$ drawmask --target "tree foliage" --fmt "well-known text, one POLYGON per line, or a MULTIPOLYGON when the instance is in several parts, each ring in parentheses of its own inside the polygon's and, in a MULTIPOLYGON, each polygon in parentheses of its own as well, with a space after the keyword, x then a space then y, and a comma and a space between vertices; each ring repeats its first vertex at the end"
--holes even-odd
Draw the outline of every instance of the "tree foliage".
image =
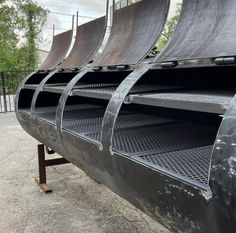
POLYGON ((27 52, 26 63, 27 65, 32 67, 36 67, 38 60, 36 41, 39 35, 46 20, 47 16, 47 11, 35 2, 31 0, 26 0, 22 1, 18 1, 18 7, 20 14, 22 18, 22 23, 23 29, 24 27, 26 31, 25 36, 27 40, 27 45, 25 48, 27 52))
POLYGON ((0 70, 23 68, 28 68, 30 67, 35 68, 37 64, 37 42, 39 35, 46 20, 47 15, 47 11, 32 0, 0 0, 0 54, 1 52, 0 61, 0 70), (26 41, 19 47, 19 42, 22 42, 22 40, 26 41), (18 35, 23 34, 23 38, 18 35))
POLYGON ((13 6, 9 6, 7 5, 5 0, 1 0, 0 3, 0 54, 1 52, 0 61, 0 68, 10 67, 13 66, 17 63, 17 59, 15 55, 17 49, 16 46, 18 42, 17 34, 16 33, 15 28, 17 24, 18 26, 18 19, 16 11, 14 7, 13 6))
POLYGON ((181 3, 177 4, 177 8, 174 16, 168 20, 166 24, 157 48, 159 51, 163 49, 166 44, 167 44, 171 37, 175 29, 180 16, 181 10, 181 3))

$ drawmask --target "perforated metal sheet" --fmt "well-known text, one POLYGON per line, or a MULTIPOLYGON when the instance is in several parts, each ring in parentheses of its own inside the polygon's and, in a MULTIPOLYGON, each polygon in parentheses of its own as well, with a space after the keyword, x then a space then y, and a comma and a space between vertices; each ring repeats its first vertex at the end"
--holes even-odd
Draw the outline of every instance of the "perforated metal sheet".
POLYGON ((140 156, 141 161, 146 163, 151 166, 175 177, 186 179, 193 183, 199 183, 198 186, 207 186, 208 184, 209 169, 210 163, 211 153, 214 146, 210 146, 198 147, 184 150, 180 150, 171 152, 163 153, 155 153, 148 155, 140 156))
POLYGON ((195 111, 199 111, 213 113, 224 114, 226 111, 234 95, 212 94, 201 93, 195 92, 197 93, 175 93, 157 94, 153 94, 138 96, 132 96, 132 102, 135 103, 148 105, 155 106, 170 108, 181 109, 195 111))

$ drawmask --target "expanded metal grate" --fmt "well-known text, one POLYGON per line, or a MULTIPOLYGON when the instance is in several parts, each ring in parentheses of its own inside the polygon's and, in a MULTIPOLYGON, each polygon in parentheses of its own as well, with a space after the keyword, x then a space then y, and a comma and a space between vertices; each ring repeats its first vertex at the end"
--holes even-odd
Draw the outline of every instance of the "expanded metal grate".
POLYGON ((81 121, 79 120, 89 119, 98 118, 104 115, 105 112, 105 108, 87 108, 89 109, 84 109, 68 111, 64 112, 63 121, 63 126, 64 126, 66 122, 81 121))
MULTIPOLYGON (((159 152, 157 153, 172 151, 185 148, 185 149, 213 144, 215 138, 216 130, 213 128, 202 126, 196 124, 184 123, 171 123, 167 121, 165 122, 163 121, 158 124, 154 125, 153 124, 149 125, 136 127, 132 128, 117 128, 115 131, 113 141, 113 150, 125 154, 131 155, 149 153, 151 151, 159 152)), ((94 140, 100 141, 101 137, 100 133, 91 133, 86 135, 94 140)))
POLYGON ((198 147, 184 150, 180 150, 171 152, 163 153, 155 153, 148 155, 138 157, 144 162, 145 162, 153 167, 173 176, 180 178, 186 179, 190 181, 190 183, 199 183, 204 186, 208 185, 209 168, 210 164, 211 154, 213 146, 206 146, 202 147, 198 147))
POLYGON ((114 135, 113 148, 124 153, 130 154, 134 154, 152 151, 164 152, 171 151, 184 148, 190 148, 198 146, 203 146, 211 144, 214 142, 216 131, 214 128, 207 127, 195 124, 187 123, 167 123, 169 124, 156 125, 152 125, 147 127, 130 129, 128 130, 116 130, 114 135))
POLYGON ((37 115, 37 117, 51 123, 55 123, 55 121, 56 113, 54 112, 49 112, 47 113, 42 113, 37 115))
MULTIPOLYGON (((120 129, 125 128, 140 127, 145 125, 149 125, 156 124, 164 122, 168 122, 168 120, 160 118, 150 116, 148 117, 144 114, 131 114, 128 112, 121 112, 121 114, 118 119, 116 124, 116 128, 120 129)), ((103 118, 103 114, 100 118, 94 118, 84 119, 73 121, 67 121, 63 124, 63 128, 69 131, 71 131, 78 134, 81 133, 92 133, 92 132, 96 133, 100 133, 102 125, 103 118)), ((95 113, 90 113, 93 114, 95 113)))
POLYGON ((102 88, 111 87, 115 86, 115 87, 119 85, 120 84, 106 83, 97 83, 93 84, 93 83, 88 84, 82 83, 84 84, 80 83, 82 84, 78 84, 73 87, 76 88, 82 88, 80 89, 89 88, 102 88))
MULTIPOLYGON (((93 87, 89 88, 78 89, 74 89, 73 92, 74 95, 90 97, 94 98, 109 99, 116 90, 118 86, 117 84, 117 86, 113 85, 115 86, 100 87, 94 88, 93 87)), ((171 89, 175 89, 177 87, 169 86, 164 86, 146 85, 139 85, 135 86, 131 89, 130 94, 138 93, 142 93, 154 91, 159 91, 171 89)))
MULTIPOLYGON (((73 87, 73 89, 77 90, 77 89, 81 90, 79 89, 90 88, 100 88, 113 86, 117 86, 118 84, 99 83, 92 84, 88 84, 80 83, 82 84, 78 84, 73 87)), ((62 93, 66 87, 68 85, 66 84, 45 84, 44 88, 43 86, 44 91, 49 92, 58 93, 62 93)))
POLYGON ((30 108, 25 108, 23 109, 24 108, 18 110, 18 112, 20 112, 24 114, 30 114, 30 108))
POLYGON ((51 123, 54 123, 55 122, 56 108, 55 106, 51 106, 49 107, 40 107, 36 108, 36 113, 38 118, 42 119, 51 123))
POLYGON ((91 133, 85 134, 85 136, 95 141, 100 142, 101 142, 101 132, 96 132, 98 133, 91 133))
MULTIPOLYGON (((82 104, 80 105, 73 105, 67 106, 65 107, 64 118, 65 121, 68 120, 82 119, 87 117, 91 115, 91 108, 95 115, 97 111, 98 112, 104 112, 103 108, 98 107, 100 106, 89 104, 82 104)), ((53 123, 55 122, 56 112, 56 107, 54 106, 52 107, 45 107, 37 108, 37 117, 42 119, 51 123, 53 123)))
POLYGON ((63 123, 63 129, 70 131, 77 134, 81 133, 98 132, 101 130, 102 120, 103 118, 101 117, 99 118, 94 118, 84 119, 72 121, 67 121, 63 123))
POLYGON ((78 90, 78 92, 76 88, 74 91, 74 94, 76 90, 77 92, 75 93, 79 95, 79 93, 96 93, 107 94, 111 94, 116 90, 117 86, 114 87, 110 86, 112 87, 107 86, 109 87, 97 88, 83 88, 82 90, 78 90))

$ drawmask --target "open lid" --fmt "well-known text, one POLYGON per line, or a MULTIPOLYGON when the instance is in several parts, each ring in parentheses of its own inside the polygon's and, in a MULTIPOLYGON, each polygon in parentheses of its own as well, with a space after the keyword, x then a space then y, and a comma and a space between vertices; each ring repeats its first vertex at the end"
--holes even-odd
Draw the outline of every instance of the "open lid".
POLYGON ((106 26, 106 18, 105 16, 97 19, 84 24, 77 27, 77 32, 73 48, 72 48, 71 52, 68 57, 59 67, 59 68, 64 69, 75 68, 79 68, 84 65, 88 63, 93 57, 98 50, 101 44, 105 34, 106 26))
POLYGON ((113 18, 113 22, 110 36, 106 46, 101 54, 95 59, 94 66, 105 66, 128 65, 136 64, 146 57, 146 56, 151 50, 154 46, 161 33, 165 23, 167 16, 169 8, 169 0, 143 0, 141 1, 126 7, 114 11, 113 18))
POLYGON ((43 63, 39 66, 37 70, 42 71, 52 70, 55 68, 62 62, 66 55, 70 47, 72 40, 73 32, 72 28, 71 30, 69 30, 60 34, 54 36, 51 49, 47 57, 43 63))
POLYGON ((181 16, 171 40, 170 41, 165 49, 153 62, 159 62, 178 61, 200 59, 236 56, 236 1, 232 0, 184 0, 182 8, 181 16))

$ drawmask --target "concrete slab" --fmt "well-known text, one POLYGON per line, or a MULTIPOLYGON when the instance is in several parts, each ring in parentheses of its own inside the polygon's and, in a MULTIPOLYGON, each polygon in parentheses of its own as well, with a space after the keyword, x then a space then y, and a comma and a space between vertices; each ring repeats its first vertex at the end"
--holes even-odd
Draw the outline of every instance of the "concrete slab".
POLYGON ((0 233, 43 233, 47 232, 54 233, 113 233, 168 233, 170 232, 143 213, 109 190, 104 186, 97 183, 76 167, 72 165, 64 165, 47 169, 48 173, 48 182, 53 190, 52 194, 44 195, 35 183, 34 178, 37 174, 36 148, 37 142, 23 131, 16 121, 14 113, 0 114, 0 216, 0 233))

